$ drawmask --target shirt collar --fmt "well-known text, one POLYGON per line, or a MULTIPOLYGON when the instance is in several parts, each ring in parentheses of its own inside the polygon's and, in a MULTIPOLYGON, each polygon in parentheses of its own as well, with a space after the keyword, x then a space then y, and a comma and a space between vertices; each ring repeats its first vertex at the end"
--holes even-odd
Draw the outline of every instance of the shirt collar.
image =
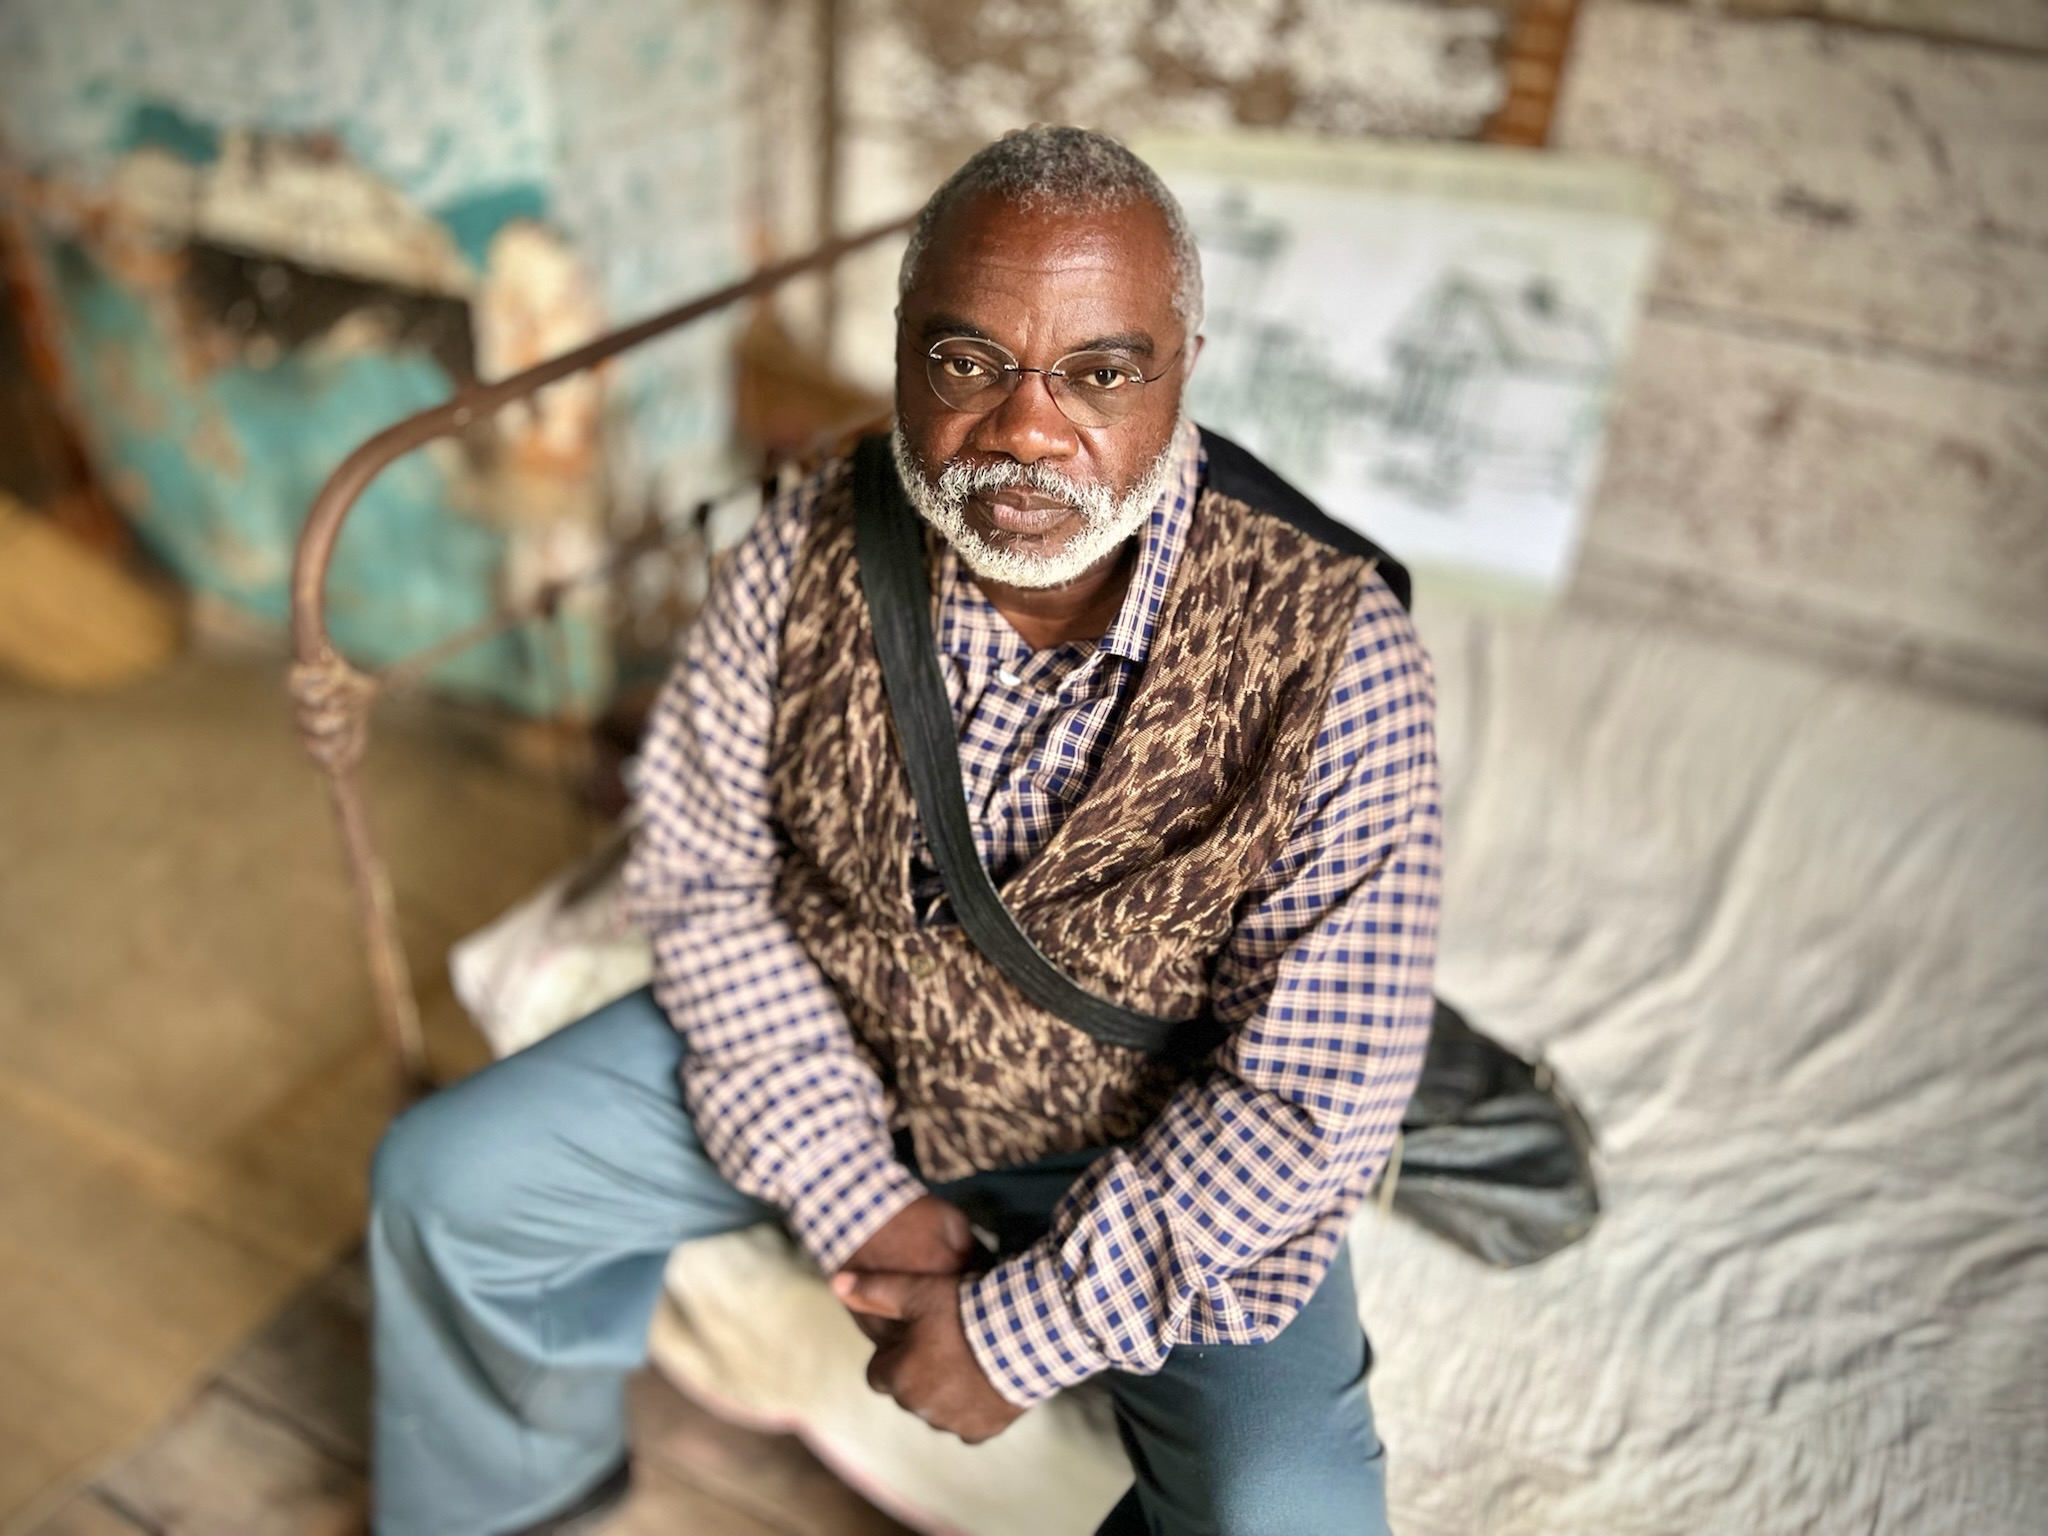
POLYGON ((1204 456, 1197 427, 1184 415, 1176 429, 1174 471, 1145 525, 1136 566, 1115 623, 1101 639, 1099 649, 1142 663, 1148 655, 1158 616, 1184 544, 1201 481, 1204 456))

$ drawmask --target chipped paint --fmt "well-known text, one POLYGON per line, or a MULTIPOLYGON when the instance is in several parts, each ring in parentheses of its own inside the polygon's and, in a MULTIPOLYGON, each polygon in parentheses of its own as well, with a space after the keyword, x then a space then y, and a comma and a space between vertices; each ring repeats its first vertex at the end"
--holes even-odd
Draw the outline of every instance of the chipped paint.
POLYGON ((115 160, 98 186, 56 179, 47 184, 45 201, 69 201, 82 217, 101 223, 119 222, 157 247, 195 240, 275 254, 310 268, 418 290, 459 295, 471 291, 475 278, 451 231, 350 158, 331 136, 271 137, 231 128, 220 135, 220 152, 209 163, 192 163, 158 145, 144 145, 115 160))
MULTIPOLYGON (((306 0, 266 12, 259 26, 237 0, 186 0, 172 8, 137 0, 16 0, 0 7, 0 124, 29 160, 96 189, 130 167, 138 102, 202 134, 244 128, 275 141, 329 139, 346 162, 383 185, 411 216, 403 233, 393 205, 378 213, 396 257, 292 248, 310 263, 448 293, 474 289, 496 234, 518 221, 542 222, 563 234, 588 269, 606 315, 622 319, 650 313, 735 278, 745 266, 747 113, 738 0, 576 0, 306 0)), ((616 406, 603 443, 609 478, 628 495, 684 507, 729 473, 731 351, 739 319, 722 316, 622 361, 614 376, 616 406)), ((183 180, 158 164, 150 218, 167 227, 192 198, 193 166, 183 180)), ((152 152, 175 168, 182 163, 158 142, 152 152)))
MULTIPOLYGON (((491 243, 487 270, 475 307, 479 375, 487 379, 503 378, 589 341, 603 330, 604 315, 589 275, 561 237, 534 223, 518 222, 500 231, 491 243)), ((588 477, 597 466, 603 374, 591 371, 569 378, 499 413, 494 424, 516 467, 564 479, 588 477)))
MULTIPOLYGON (((343 331, 258 367, 241 360, 207 371, 193 388, 161 306, 148 304, 76 246, 63 246, 54 259, 79 388, 140 534, 165 563, 191 585, 269 623, 285 622, 291 554, 303 509, 335 463, 361 439, 400 413, 445 399, 452 381, 430 357, 415 351, 364 346, 343 331)), ((447 512, 462 470, 459 453, 414 455, 391 468, 366 494, 340 540, 330 584, 334 633, 349 653, 376 664, 393 661, 491 614, 505 561, 505 534, 447 512)), ((523 642, 512 637, 454 659, 437 677, 443 683, 529 709, 556 707, 564 687, 538 674, 523 642)))
POLYGON ((537 222, 546 218, 548 210, 547 190, 539 185, 516 185, 496 188, 460 199, 436 210, 436 217, 471 267, 481 270, 488 266, 490 243, 501 230, 521 221, 537 222))
POLYGON ((1176 0, 1147 7, 1122 0, 969 0, 854 0, 849 9, 848 117, 857 130, 893 132, 927 146, 937 175, 982 142, 1033 119, 1081 122, 1115 131, 1245 124, 1352 135, 1465 138, 1477 132, 1505 94, 1494 52, 1502 31, 1500 12, 1485 6, 1442 6, 1402 0, 1176 0))
MULTIPOLYGON (((203 248, 157 252, 154 264, 103 260, 97 250, 69 242, 56 246, 52 263, 80 396, 112 483, 144 541, 190 586, 268 624, 282 626, 288 612, 288 577, 299 524, 319 484, 351 448, 395 417, 446 399, 455 381, 417 328, 401 329, 405 296, 370 297, 309 337, 286 347, 262 330, 231 334, 218 316, 194 312, 189 272, 203 248)), ((480 503, 478 467, 459 445, 445 444, 394 464, 366 493, 341 537, 329 583, 332 632, 348 653, 372 665, 394 662, 494 614, 503 596, 530 596, 537 581, 569 574, 558 555, 569 549, 590 563, 595 510, 582 514, 582 532, 567 539, 529 528, 512 532, 461 512, 480 503), (537 562, 527 544, 558 557, 537 562)), ((518 633, 478 646, 436 669, 437 684, 536 713, 589 713, 601 705, 611 678, 601 613, 586 604, 567 613, 559 640, 518 633)), ((561 513, 561 502, 529 490, 531 503, 561 513)))
POLYGON ((235 128, 225 133, 220 161, 201 173, 193 233, 217 243, 286 255, 310 267, 428 291, 460 294, 470 287, 471 275, 447 230, 368 169, 355 163, 338 141, 327 135, 275 139, 235 128))
MULTIPOLYGON (((271 622, 281 619, 291 542, 315 489, 348 448, 397 417, 438 400, 476 368, 468 334, 418 319, 436 302, 475 304, 485 372, 509 371, 589 336, 609 317, 644 314, 731 279, 742 264, 735 0, 700 0, 680 12, 665 0, 300 0, 256 14, 238 0, 16 0, 0 8, 0 132, 34 180, 42 237, 63 255, 62 301, 105 469, 150 543, 198 588, 271 622), (237 281, 319 287, 324 293, 282 316, 237 281), (330 313, 349 282, 368 286, 354 307, 330 313)), ((595 379, 560 386, 494 439, 489 432, 400 462, 374 485, 345 530, 333 575, 335 635, 366 661, 390 660, 594 563, 603 554, 606 496, 685 506, 725 479, 732 319, 668 340, 595 379)), ((609 662, 601 603, 571 604, 564 643, 512 636, 451 663, 441 679, 532 710, 589 709, 602 696, 609 662)))
POLYGON ((208 165, 220 157, 220 133, 212 124, 193 119, 175 107, 161 102, 141 102, 134 107, 118 145, 125 150, 158 148, 189 165, 208 165))
MULTIPOLYGON (((2039 698, 2048 666, 2048 207, 2041 146, 2048 138, 2048 58, 2034 51, 1963 47, 1941 35, 1965 10, 1899 0, 1749 0, 1721 9, 1595 0, 1582 15, 1554 140, 1567 150, 1622 155, 1657 166, 1678 197, 1643 341, 1619 396, 1604 481, 1587 526, 1588 565, 1622 571, 1631 586, 1708 592, 1726 613, 1771 615, 1772 634, 1829 637, 1846 625, 1869 657, 1910 654, 1939 659, 1947 675, 1997 696, 2039 698)), ((1976 5, 1978 22, 2018 18, 2025 6, 1976 5)))

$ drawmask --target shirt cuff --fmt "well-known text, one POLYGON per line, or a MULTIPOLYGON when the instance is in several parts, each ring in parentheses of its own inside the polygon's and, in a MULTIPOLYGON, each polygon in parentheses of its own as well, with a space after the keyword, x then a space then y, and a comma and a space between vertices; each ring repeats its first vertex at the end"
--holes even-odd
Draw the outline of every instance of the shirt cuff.
POLYGON ((1027 1408, 1108 1368, 1110 1360, 1097 1349, 1069 1299, 1064 1267, 1049 1242, 1041 1242, 961 1286, 961 1323, 978 1364, 997 1391, 1013 1405, 1027 1408))
POLYGON ((834 1142, 822 1149, 816 1158, 790 1171, 784 1211, 795 1236, 826 1275, 834 1274, 869 1237, 909 1204, 926 1193, 926 1187, 897 1160, 889 1143, 834 1142))

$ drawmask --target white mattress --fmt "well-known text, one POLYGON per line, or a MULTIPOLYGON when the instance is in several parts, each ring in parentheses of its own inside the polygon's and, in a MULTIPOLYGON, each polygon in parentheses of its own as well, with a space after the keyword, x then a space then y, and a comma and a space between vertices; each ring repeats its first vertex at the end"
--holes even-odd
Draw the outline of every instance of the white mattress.
MULTIPOLYGON (((2048 726, 1639 622, 1588 616, 1508 622, 1426 609, 1420 619, 1439 666, 1451 857, 1439 991, 1504 1040, 1546 1052, 1598 1129, 1607 1213, 1589 1241, 1532 1270, 1494 1273, 1399 1220, 1364 1214, 1351 1248, 1378 1360, 1372 1388, 1390 1463, 1393 1524, 1403 1534, 2037 1532, 2048 1511, 2048 726)), ((676 1304, 657 1321, 657 1357, 678 1380, 746 1418, 796 1427, 875 1498, 934 1531, 1084 1533, 1115 1498, 1125 1475, 1096 1403, 1058 1403, 982 1449, 960 1448, 864 1392, 862 1340, 779 1237, 757 1232, 680 1250, 669 1271, 676 1304)))

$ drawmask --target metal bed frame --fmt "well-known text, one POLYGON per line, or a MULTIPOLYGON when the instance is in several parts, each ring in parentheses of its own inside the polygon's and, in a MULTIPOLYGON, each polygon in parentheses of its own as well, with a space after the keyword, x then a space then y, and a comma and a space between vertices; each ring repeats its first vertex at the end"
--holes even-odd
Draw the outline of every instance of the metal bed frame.
POLYGON ((452 436, 548 386, 742 301, 765 295, 794 278, 831 268, 848 255, 908 229, 913 217, 900 218, 822 245, 809 253, 763 267, 750 277, 620 329, 495 383, 467 385, 445 402, 400 420, 360 444, 339 465, 314 499, 297 544, 291 587, 291 630, 294 658, 287 681, 303 743, 326 781, 352 883, 382 1034, 390 1055, 401 1105, 429 1091, 417 1002, 398 926, 389 878, 371 832, 357 771, 369 742, 371 705, 384 687, 420 679, 437 663, 471 645, 553 611, 566 587, 603 577, 618 563, 616 558, 570 582, 550 585, 524 606, 508 609, 389 667, 374 671, 358 667, 337 651, 327 627, 326 580, 336 543, 349 512, 380 473, 396 460, 442 437, 452 436))

